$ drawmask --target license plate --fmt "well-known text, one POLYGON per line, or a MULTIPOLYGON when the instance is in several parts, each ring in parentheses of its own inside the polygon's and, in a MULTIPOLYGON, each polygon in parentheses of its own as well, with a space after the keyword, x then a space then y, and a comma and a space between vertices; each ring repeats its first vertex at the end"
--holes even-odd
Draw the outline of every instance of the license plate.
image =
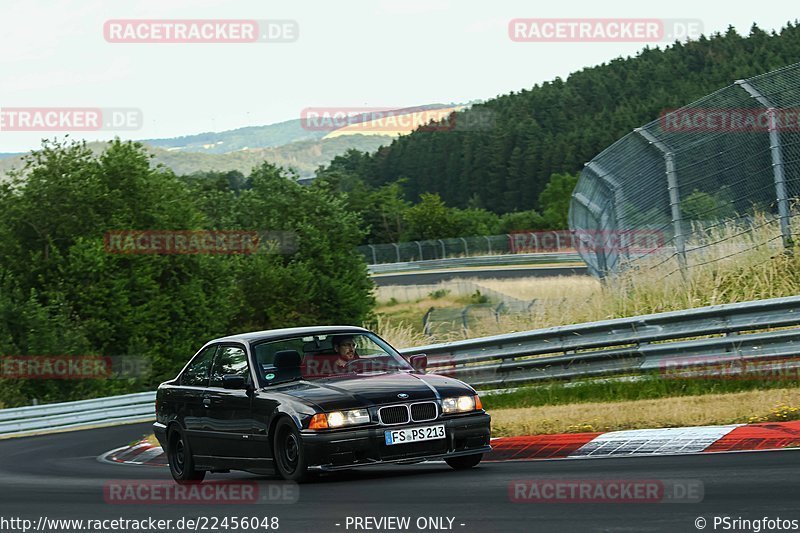
POLYGON ((443 425, 431 426, 390 430, 385 431, 385 439, 386 445, 391 445, 425 441, 430 440, 441 439, 446 437, 444 424, 443 425))

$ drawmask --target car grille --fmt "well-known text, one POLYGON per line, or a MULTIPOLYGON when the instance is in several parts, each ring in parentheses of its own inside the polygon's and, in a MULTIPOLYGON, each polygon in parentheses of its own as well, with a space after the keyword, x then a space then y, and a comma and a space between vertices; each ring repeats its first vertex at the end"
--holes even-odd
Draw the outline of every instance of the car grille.
POLYGON ((424 402, 420 403, 411 404, 410 409, 411 415, 411 419, 416 422, 435 420, 437 417, 437 405, 433 402, 424 402))
POLYGON ((398 405, 394 406, 384 407, 379 410, 379 419, 381 423, 385 425, 402 424, 409 422, 409 413, 407 405, 398 405))
POLYGON ((421 402, 408 405, 398 405, 383 407, 378 410, 380 424, 386 425, 392 425, 405 424, 411 422, 421 422, 435 420, 438 415, 438 409, 435 402, 421 402))

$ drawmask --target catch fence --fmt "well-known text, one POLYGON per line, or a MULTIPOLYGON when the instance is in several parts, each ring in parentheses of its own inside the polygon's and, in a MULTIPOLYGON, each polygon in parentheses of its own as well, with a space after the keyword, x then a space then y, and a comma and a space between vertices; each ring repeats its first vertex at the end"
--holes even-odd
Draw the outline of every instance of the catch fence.
POLYGON ((655 268, 666 264, 668 271, 685 273, 694 266, 726 259, 759 247, 792 252, 800 224, 792 207, 800 192, 800 64, 737 82, 680 109, 664 110, 660 117, 628 134, 586 164, 570 201, 569 226, 583 241, 576 248, 594 275, 603 277, 631 267, 655 268), (657 234, 656 245, 640 246, 642 234, 657 234))

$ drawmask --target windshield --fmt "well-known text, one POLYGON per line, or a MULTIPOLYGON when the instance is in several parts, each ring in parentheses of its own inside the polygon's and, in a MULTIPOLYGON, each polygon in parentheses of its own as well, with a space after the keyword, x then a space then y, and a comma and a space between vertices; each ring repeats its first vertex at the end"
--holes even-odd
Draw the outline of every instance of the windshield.
POLYGON ((328 334, 298 337, 262 343, 254 346, 254 353, 260 381, 265 385, 274 382, 274 378, 267 378, 277 372, 274 363, 275 355, 279 352, 289 350, 297 352, 301 357, 300 377, 310 380, 406 371, 413 369, 401 355, 383 340, 371 333, 334 333, 328 334))

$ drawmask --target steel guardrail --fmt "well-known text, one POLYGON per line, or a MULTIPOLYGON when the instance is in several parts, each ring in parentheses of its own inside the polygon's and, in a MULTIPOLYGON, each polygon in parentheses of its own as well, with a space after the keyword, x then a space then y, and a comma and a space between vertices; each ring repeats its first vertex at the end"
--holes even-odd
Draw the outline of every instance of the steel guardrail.
POLYGON ((682 361, 686 367, 707 365, 715 359, 720 361, 800 357, 800 297, 794 296, 684 310, 529 331, 405 349, 403 355, 427 354, 429 371, 451 375, 476 386, 503 387, 531 381, 613 375, 623 373, 665 370, 682 361), (778 331, 768 331, 776 328, 792 328, 778 331))
POLYGON ((444 259, 422 260, 408 262, 371 264, 367 266, 368 272, 373 275, 444 269, 485 267, 512 266, 529 265, 533 267, 549 265, 568 265, 575 264, 574 268, 585 268, 585 264, 578 252, 564 252, 498 255, 448 258, 444 259))
MULTIPOLYGON (((702 368, 716 361, 723 363, 734 372, 754 362, 762 362, 768 370, 771 360, 783 370, 796 368, 800 373, 800 296, 794 296, 706 307, 565 326, 408 348, 399 351, 405 356, 424 353, 428 355, 428 371, 453 376, 474 386, 500 388, 541 381, 617 376, 622 374, 643 375, 649 372, 667 371, 676 366, 683 369, 702 368)), ((154 418, 154 391, 113 397, 0 410, 0 437, 148 420, 154 418)))

